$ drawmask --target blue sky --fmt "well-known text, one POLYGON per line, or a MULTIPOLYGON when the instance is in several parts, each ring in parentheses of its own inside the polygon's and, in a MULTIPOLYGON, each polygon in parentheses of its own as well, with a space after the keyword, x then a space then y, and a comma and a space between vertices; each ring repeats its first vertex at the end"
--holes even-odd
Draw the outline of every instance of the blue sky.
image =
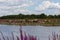
POLYGON ((0 16, 11 15, 20 14, 18 13, 27 14, 39 14, 44 13, 48 15, 50 14, 51 15, 56 15, 54 14, 59 15, 60 13, 60 0, 0 0, 0 16))

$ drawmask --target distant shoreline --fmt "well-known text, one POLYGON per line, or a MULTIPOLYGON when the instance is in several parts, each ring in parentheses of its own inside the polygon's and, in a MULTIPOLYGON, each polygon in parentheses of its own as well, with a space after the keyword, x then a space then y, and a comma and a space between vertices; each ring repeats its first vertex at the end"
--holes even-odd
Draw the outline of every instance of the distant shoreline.
POLYGON ((25 26, 23 25, 27 26, 29 25, 32 26, 39 26, 37 25, 42 26, 60 26, 60 19, 27 19, 29 20, 23 19, 0 19, 0 24, 13 25, 21 25, 25 26))

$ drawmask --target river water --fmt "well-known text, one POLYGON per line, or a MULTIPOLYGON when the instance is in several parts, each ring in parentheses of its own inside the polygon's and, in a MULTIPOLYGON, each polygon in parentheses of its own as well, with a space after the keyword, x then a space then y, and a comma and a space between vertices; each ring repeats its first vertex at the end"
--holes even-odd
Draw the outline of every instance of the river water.
MULTIPOLYGON (((42 40, 48 40, 48 37, 49 35, 52 36, 52 32, 56 32, 54 33, 58 34, 56 33, 60 34, 60 27, 58 26, 46 26, 48 27, 44 26, 22 26, 22 28, 23 32, 27 32, 25 33, 32 35, 37 36, 37 39, 42 40)), ((12 25, 0 25, 0 31, 2 31, 2 33, 6 36, 11 36, 11 32, 14 32, 14 35, 19 35, 19 30, 20 26, 12 25)), ((1 36, 1 35, 0 34, 0 36, 1 36)))

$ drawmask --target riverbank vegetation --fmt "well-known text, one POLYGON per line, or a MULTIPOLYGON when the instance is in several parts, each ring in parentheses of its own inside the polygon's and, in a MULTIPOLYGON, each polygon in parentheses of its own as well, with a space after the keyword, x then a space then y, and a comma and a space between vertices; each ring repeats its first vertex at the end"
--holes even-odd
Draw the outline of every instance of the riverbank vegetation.
POLYGON ((20 25, 35 25, 48 26, 60 26, 60 15, 47 15, 43 13, 39 15, 32 14, 30 15, 19 14, 17 15, 9 15, 0 17, 0 24, 7 24, 20 25))
POLYGON ((60 15, 47 15, 43 13, 35 15, 36 14, 27 15, 21 14, 21 13, 17 15, 9 15, 0 17, 0 19, 53 19, 54 18, 59 19, 60 17, 60 15))

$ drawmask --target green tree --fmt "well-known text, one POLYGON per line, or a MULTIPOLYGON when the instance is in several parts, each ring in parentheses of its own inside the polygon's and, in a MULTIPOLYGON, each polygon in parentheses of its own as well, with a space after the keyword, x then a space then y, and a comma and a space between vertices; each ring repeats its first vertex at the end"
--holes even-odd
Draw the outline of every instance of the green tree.
POLYGON ((48 16, 43 13, 39 15, 39 18, 48 18, 46 17, 48 16))

